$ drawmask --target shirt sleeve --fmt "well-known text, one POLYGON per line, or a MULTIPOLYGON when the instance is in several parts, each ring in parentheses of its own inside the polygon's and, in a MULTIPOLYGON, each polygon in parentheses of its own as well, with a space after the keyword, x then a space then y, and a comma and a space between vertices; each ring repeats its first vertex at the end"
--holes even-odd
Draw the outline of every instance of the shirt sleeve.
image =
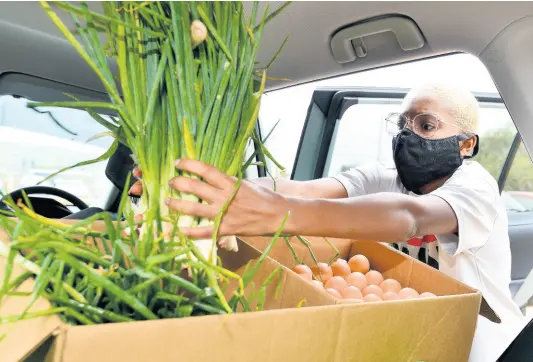
POLYGON ((384 171, 383 166, 377 163, 373 163, 360 166, 341 173, 333 177, 333 178, 337 180, 343 185, 347 192, 349 197, 355 197, 380 192, 383 179, 383 175, 384 171))
POLYGON ((452 208, 457 218, 458 224, 458 233, 445 235, 437 235, 440 245, 444 251, 453 256, 455 256, 466 251, 482 247, 489 239, 492 233, 495 222, 498 216, 499 195, 495 189, 487 180, 479 179, 475 180, 455 175, 442 186, 430 194, 439 197, 446 201, 452 208))

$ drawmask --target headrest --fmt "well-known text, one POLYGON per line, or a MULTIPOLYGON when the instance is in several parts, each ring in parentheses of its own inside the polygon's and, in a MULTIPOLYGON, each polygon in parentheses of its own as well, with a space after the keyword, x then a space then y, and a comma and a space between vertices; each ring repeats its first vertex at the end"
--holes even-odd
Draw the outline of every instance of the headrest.
MULTIPOLYGON (((124 145, 120 143, 116 151, 110 158, 107 164, 105 172, 106 177, 121 191, 123 190, 127 180, 128 175, 132 172, 135 164, 131 156, 131 152, 129 148, 124 145)), ((131 187, 136 180, 132 176, 129 187, 131 187)))

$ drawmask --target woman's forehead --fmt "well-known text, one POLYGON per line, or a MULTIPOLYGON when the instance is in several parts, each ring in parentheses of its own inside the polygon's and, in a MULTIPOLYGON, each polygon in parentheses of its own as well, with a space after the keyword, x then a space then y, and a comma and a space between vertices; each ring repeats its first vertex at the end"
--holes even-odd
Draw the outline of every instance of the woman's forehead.
POLYGON ((421 113, 432 113, 436 115, 440 118, 444 120, 452 121, 453 120, 447 108, 439 98, 431 94, 416 94, 405 98, 402 104, 401 112, 409 116, 414 116, 421 113))
POLYGON ((421 94, 419 95, 415 95, 407 96, 402 103, 402 111, 406 112, 421 111, 437 111, 440 107, 440 103, 438 99, 434 96, 430 95, 425 95, 421 94))

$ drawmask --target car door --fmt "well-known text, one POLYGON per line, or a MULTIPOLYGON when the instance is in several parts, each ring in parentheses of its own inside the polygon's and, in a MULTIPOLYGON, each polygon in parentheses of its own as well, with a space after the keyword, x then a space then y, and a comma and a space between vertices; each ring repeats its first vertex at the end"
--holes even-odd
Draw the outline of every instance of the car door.
MULTIPOLYGON (((397 88, 318 88, 314 91, 308 109, 291 176, 295 180, 308 180, 331 176, 350 168, 370 162, 392 163, 392 137, 386 132, 384 120, 388 113, 398 110, 401 102, 408 90, 397 88)), ((509 231, 513 261, 511 292, 515 296, 533 268, 533 166, 526 150, 520 142, 520 138, 499 94, 475 93, 480 105, 480 151, 475 160, 481 163, 498 181, 507 209, 509 220, 509 231)), ((420 247, 412 243, 402 243, 394 246, 435 267, 439 264, 431 255, 431 247, 420 247)), ((518 295, 518 303, 524 312, 533 294, 533 275, 529 284, 518 295)), ((424 246, 437 245, 428 243, 424 246)))

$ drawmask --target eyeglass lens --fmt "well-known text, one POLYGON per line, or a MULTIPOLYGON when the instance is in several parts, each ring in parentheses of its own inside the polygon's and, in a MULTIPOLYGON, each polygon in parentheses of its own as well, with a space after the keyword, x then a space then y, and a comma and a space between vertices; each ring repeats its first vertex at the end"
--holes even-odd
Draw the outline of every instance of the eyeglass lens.
POLYGON ((439 128, 439 122, 438 118, 434 115, 430 114, 417 114, 410 122, 404 114, 396 113, 398 114, 392 114, 387 117, 387 130, 390 134, 395 135, 397 134, 405 127, 409 128, 410 130, 423 137, 427 138, 431 138, 439 128))

